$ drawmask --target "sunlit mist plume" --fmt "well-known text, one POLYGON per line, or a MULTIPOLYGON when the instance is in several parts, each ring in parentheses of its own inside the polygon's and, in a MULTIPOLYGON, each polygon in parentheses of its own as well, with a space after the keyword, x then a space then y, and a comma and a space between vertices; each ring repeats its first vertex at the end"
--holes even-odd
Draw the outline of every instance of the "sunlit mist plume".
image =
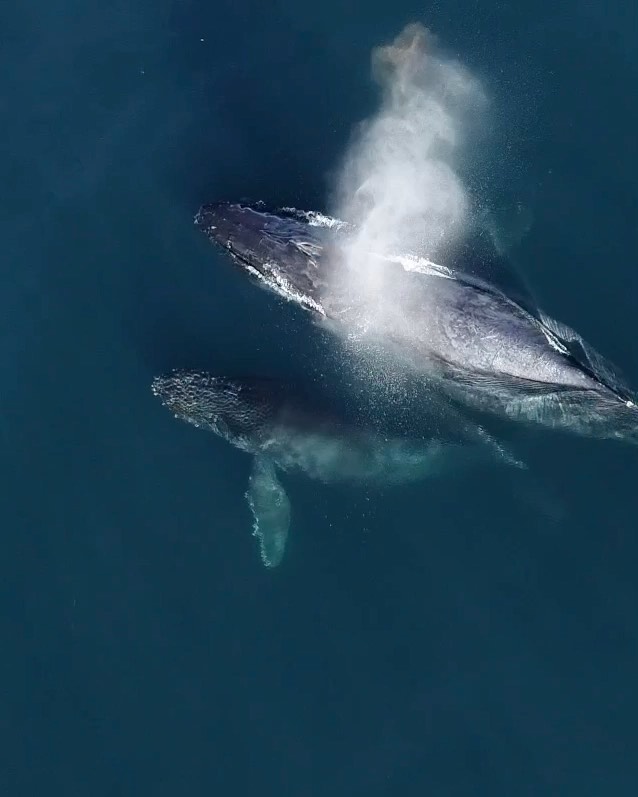
POLYGON ((381 91, 381 101, 377 112, 358 127, 344 158, 335 190, 335 215, 353 224, 355 230, 343 247, 335 267, 339 279, 326 289, 344 291, 344 277, 350 294, 358 296, 360 312, 354 315, 349 335, 367 332, 382 334, 400 324, 402 336, 406 335, 410 309, 404 300, 405 287, 397 275, 402 269, 395 264, 389 268, 384 256, 410 255, 434 260, 444 254, 446 248, 461 236, 471 222, 471 202, 459 172, 472 128, 486 108, 485 94, 479 82, 460 64, 442 55, 432 34, 419 24, 409 24, 391 44, 376 48, 372 54, 372 74, 381 91))

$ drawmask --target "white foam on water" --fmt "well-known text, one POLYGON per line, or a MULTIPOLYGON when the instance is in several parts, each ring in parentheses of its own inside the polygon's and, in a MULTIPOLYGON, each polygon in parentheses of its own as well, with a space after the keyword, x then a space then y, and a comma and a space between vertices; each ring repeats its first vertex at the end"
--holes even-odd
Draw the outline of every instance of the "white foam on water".
POLYGON ((295 215, 299 218, 306 220, 309 225, 312 226, 339 229, 348 227, 347 223, 341 220, 317 211, 306 211, 291 207, 283 207, 282 210, 295 215))

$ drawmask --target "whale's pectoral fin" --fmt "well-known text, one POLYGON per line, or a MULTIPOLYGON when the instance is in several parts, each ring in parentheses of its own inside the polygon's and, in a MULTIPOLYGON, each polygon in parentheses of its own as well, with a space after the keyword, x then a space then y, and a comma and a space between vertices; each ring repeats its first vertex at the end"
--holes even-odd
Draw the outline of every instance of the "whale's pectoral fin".
POLYGON ((254 518, 253 535, 259 539, 261 558, 266 567, 276 567, 282 561, 289 529, 291 512, 289 499, 278 477, 274 463, 270 459, 256 456, 250 478, 246 497, 254 518))
POLYGON ((620 394, 627 397, 630 392, 623 375, 617 367, 601 355, 574 330, 568 326, 552 318, 539 311, 539 320, 550 332, 557 336, 568 352, 580 365, 584 365, 592 371, 596 377, 620 394))

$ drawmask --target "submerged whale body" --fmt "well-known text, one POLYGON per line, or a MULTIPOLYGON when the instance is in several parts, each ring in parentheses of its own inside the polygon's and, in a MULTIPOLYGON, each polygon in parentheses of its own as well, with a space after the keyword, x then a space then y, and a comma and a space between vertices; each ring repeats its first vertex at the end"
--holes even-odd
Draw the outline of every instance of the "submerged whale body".
POLYGON ((154 379, 152 391, 176 417, 202 429, 210 431, 253 457, 253 463, 246 497, 254 518, 253 533, 259 539, 262 562, 269 567, 277 566, 283 557, 290 524, 291 511, 289 498, 279 477, 280 472, 300 473, 309 478, 323 482, 359 483, 384 486, 417 482, 440 474, 494 453, 479 435, 468 440, 461 429, 450 438, 437 434, 421 440, 395 436, 321 412, 292 396, 289 390, 278 383, 262 380, 232 380, 197 371, 177 371, 154 379))
MULTIPOLYGON (((443 386, 450 397, 465 404, 510 418, 588 435, 638 442, 638 411, 635 397, 614 368, 573 330, 544 314, 526 291, 496 257, 485 252, 475 253, 472 242, 451 255, 445 266, 413 253, 381 254, 370 252, 367 256, 376 268, 391 275, 384 285, 389 286, 391 317, 372 320, 373 340, 410 368, 443 386)), ((342 252, 354 230, 349 225, 325 215, 288 208, 274 212, 261 205, 219 203, 202 206, 194 221, 213 243, 221 246, 238 266, 266 288, 303 307, 336 331, 353 328, 370 318, 371 307, 359 277, 353 280, 342 252)))

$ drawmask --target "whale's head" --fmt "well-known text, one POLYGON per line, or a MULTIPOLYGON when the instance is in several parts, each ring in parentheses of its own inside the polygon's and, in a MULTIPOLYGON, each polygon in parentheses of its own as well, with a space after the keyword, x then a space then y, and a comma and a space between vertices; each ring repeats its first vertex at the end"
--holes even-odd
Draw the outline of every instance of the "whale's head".
POLYGON ((255 205, 219 202, 202 206, 195 217, 195 225, 215 244, 221 247, 231 258, 237 266, 264 287, 318 315, 326 315, 321 299, 322 282, 325 277, 318 265, 325 256, 325 249, 332 243, 338 222, 316 214, 305 214, 292 210, 267 211, 261 203, 255 205))
POLYGON ((236 446, 245 450, 252 450, 277 412, 277 398, 267 383, 256 380, 248 382, 238 381, 211 375, 204 372, 180 370, 154 378, 151 390, 175 416, 197 427, 209 430, 236 446))
POLYGON ((269 221, 273 218, 267 213, 260 210, 258 206, 237 203, 218 202, 202 206, 195 217, 195 225, 206 234, 209 239, 223 248, 244 267, 251 267, 259 270, 266 253, 263 240, 267 235, 269 221))

